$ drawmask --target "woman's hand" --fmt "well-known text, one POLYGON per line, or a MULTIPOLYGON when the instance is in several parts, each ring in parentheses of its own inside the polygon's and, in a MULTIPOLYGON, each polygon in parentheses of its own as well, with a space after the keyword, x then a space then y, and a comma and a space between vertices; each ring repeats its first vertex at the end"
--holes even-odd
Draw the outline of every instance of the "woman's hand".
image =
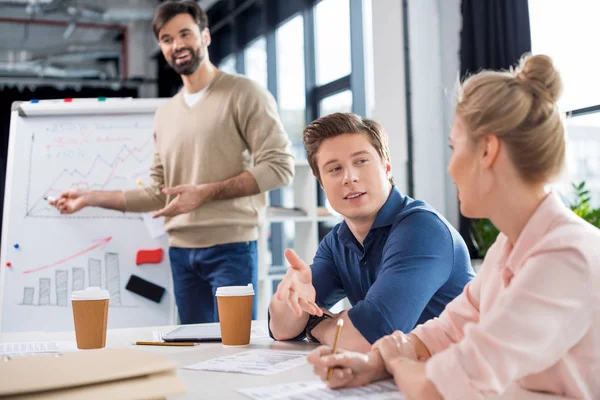
POLYGON ((418 337, 412 334, 407 335, 400 331, 396 331, 389 335, 385 336, 374 343, 372 347, 373 350, 380 350, 381 346, 385 346, 387 357, 392 358, 402 357, 417 361, 426 361, 431 356, 426 346, 422 343, 418 337))
POLYGON ((375 342, 372 348, 379 351, 385 363, 387 371, 391 374, 393 372, 387 367, 401 358, 406 358, 417 361, 417 355, 415 350, 404 333, 400 331, 395 331, 395 332, 382 338, 375 342))
POLYGON ((333 388, 362 386, 378 380, 389 378, 390 376, 386 371, 384 363, 378 351, 371 352, 367 354, 341 351, 334 355, 330 347, 326 346, 320 346, 308 355, 308 362, 312 364, 314 373, 319 376, 322 380, 328 383, 329 387, 333 388), (328 382, 328 370, 330 367, 334 368, 331 378, 328 382))
POLYGON ((400 357, 394 359, 389 365, 386 361, 386 368, 393 371, 392 373, 395 383, 399 389, 408 399, 429 400, 442 400, 442 397, 433 383, 426 377, 426 363, 412 360, 406 358, 400 357))
POLYGON ((420 359, 428 359, 430 356, 428 351, 422 342, 415 336, 406 335, 398 330, 391 335, 386 336, 376 342, 372 347, 378 350, 385 364, 385 368, 394 378, 395 383, 403 394, 410 399, 437 400, 443 399, 432 382, 427 379, 425 369, 425 362, 420 362, 420 359), (423 346, 424 350, 419 347, 423 346))

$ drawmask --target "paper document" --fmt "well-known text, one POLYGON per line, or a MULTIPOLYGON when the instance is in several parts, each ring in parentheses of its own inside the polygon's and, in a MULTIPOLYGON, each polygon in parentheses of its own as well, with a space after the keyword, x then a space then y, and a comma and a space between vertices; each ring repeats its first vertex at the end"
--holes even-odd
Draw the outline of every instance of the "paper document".
POLYGON ((184 367, 185 369, 243 373, 259 375, 271 375, 305 364, 308 352, 294 351, 266 350, 251 350, 234 354, 205 361, 184 367))
POLYGON ((52 353, 58 354, 59 353, 78 351, 76 343, 67 341, 63 342, 56 342, 44 341, 42 342, 32 342, 10 343, 0 343, 0 356, 11 356, 35 354, 52 353))
POLYGON ((156 239, 161 237, 166 234, 164 227, 164 217, 152 218, 153 213, 143 213, 142 216, 145 225, 151 238, 156 239))
POLYGON ((251 330, 251 337, 254 338, 264 338, 269 337, 268 331, 265 330, 265 329, 258 327, 252 327, 251 330))
POLYGON ((242 389, 237 391, 253 399, 270 400, 288 399, 289 400, 309 400, 313 399, 322 400, 340 399, 351 400, 401 400, 406 398, 400 392, 392 380, 378 382, 358 388, 328 389, 323 381, 307 381, 276 385, 242 389))
MULTIPOLYGON (((145 226, 151 238, 156 239, 166 234, 164 230, 164 217, 152 218, 153 212, 148 212, 146 213, 142 213, 142 218, 145 226)), ((153 182, 150 176, 151 171, 146 166, 133 171, 128 175, 132 185, 135 184, 140 188, 149 185, 153 182)))

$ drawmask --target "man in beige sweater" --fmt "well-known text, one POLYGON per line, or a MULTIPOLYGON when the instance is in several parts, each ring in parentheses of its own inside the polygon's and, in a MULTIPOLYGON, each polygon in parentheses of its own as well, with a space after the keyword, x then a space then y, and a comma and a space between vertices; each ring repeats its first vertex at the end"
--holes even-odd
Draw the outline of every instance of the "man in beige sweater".
POLYGON ((159 6, 154 17, 153 28, 164 57, 182 78, 184 86, 171 100, 156 111, 154 134, 155 151, 151 174, 153 182, 149 187, 122 192, 87 191, 72 189, 63 193, 54 204, 62 214, 69 214, 89 206, 132 212, 156 211, 154 217, 165 216, 165 228, 169 236, 169 250, 176 301, 182 324, 218 321, 214 292, 218 286, 257 284, 257 249, 258 225, 266 203, 266 192, 290 182, 293 175, 293 157, 289 150, 290 143, 278 116, 276 103, 270 93, 247 78, 219 71, 209 60, 208 49, 211 40, 206 14, 194 1, 166 1, 159 6))

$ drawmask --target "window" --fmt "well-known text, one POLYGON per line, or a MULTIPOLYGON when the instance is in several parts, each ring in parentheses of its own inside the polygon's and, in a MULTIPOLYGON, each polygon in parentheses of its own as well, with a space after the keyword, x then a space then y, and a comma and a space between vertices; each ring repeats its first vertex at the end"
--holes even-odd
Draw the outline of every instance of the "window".
MULTIPOLYGON (((212 43, 209 50, 212 61, 224 71, 241 73, 273 91, 279 107, 279 115, 292 144, 292 150, 297 162, 294 184, 269 192, 269 203, 274 206, 297 207, 304 209, 308 215, 282 219, 268 217, 260 236, 259 241, 263 253, 259 257, 260 283, 269 282, 260 288, 270 287, 274 292, 287 266, 283 253, 286 247, 295 248, 308 263, 312 260, 319 239, 329 231, 335 222, 322 216, 315 216, 313 206, 326 206, 326 199, 305 161, 306 156, 302 139, 303 130, 310 119, 335 112, 349 112, 366 113, 364 79, 365 62, 370 58, 364 51, 363 36, 370 34, 362 26, 364 3, 368 4, 372 0, 274 0, 266 2, 259 0, 235 0, 227 2, 219 1, 207 11, 211 26, 212 43), (315 197, 318 204, 311 203, 315 197)), ((272 295, 267 289, 259 295, 259 302, 272 295)), ((267 311, 264 305, 261 312, 267 311)))
POLYGON ((600 2, 596 0, 574 0, 567 2, 555 0, 529 0, 530 23, 531 27, 532 50, 533 54, 546 54, 552 57, 555 64, 559 70, 564 84, 564 92, 558 103, 562 111, 573 115, 567 119, 566 127, 568 140, 567 153, 567 171, 557 186, 568 199, 572 193, 571 184, 586 181, 586 186, 590 193, 592 207, 600 207, 600 73, 600 53, 589 44, 600 36, 600 25, 597 20, 600 10, 600 2))
POLYGON ((302 134, 305 123, 305 82, 303 17, 298 15, 281 26, 277 29, 276 36, 278 83, 278 100, 282 122, 297 153, 302 147, 302 134))
POLYGON ((570 182, 577 183, 582 181, 586 181, 586 187, 590 192, 591 202, 590 206, 594 208, 600 207, 600 112, 590 114, 572 117, 567 120, 567 132, 569 140, 567 149, 569 188, 570 182))
POLYGON ((351 70, 350 31, 350 19, 349 0, 323 0, 316 5, 315 14, 316 77, 317 85, 321 85, 350 74, 351 70))
POLYGON ((235 74, 236 72, 236 66, 235 53, 224 58, 219 65, 218 68, 223 71, 231 74, 235 74))
POLYGON ((532 49, 533 54, 546 54, 552 57, 560 71, 565 87, 564 92, 559 104, 563 110, 568 111, 600 104, 600 73, 600 52, 591 44, 600 37, 600 25, 597 20, 600 13, 600 2, 596 0, 573 0, 569 1, 549 0, 529 0, 532 49))
POLYGON ((319 116, 324 116, 336 112, 340 112, 347 113, 352 112, 352 93, 349 89, 344 91, 325 98, 320 102, 319 107, 319 116))
POLYGON ((249 44, 244 53, 245 61, 246 75, 266 88, 268 84, 267 81, 268 78, 267 73, 267 57, 266 40, 264 37, 260 37, 249 44))

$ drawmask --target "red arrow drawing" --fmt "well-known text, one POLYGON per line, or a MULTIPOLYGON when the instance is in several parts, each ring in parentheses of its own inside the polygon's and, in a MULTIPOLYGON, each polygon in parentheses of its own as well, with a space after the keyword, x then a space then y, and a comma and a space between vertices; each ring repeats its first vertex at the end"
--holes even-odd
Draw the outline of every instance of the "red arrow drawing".
POLYGON ((109 243, 112 239, 112 237, 108 237, 106 238, 93 241, 98 243, 88 248, 66 258, 51 264, 33 269, 23 271, 23 274, 26 274, 40 271, 49 268, 65 263, 84 254, 100 247, 104 246, 109 243))

